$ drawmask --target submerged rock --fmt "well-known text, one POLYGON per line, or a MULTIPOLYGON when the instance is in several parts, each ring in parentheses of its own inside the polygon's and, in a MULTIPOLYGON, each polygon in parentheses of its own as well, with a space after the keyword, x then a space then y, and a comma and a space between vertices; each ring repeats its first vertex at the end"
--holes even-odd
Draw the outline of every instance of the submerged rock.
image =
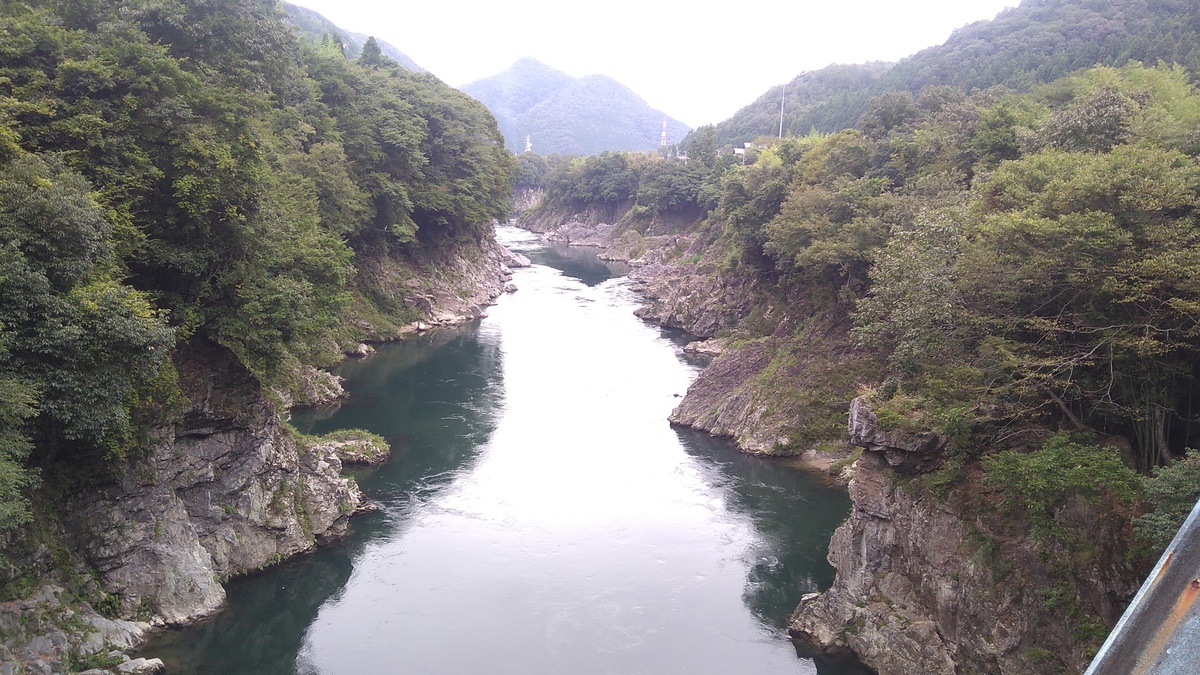
POLYGON ((320 439, 314 444, 314 451, 324 455, 335 455, 343 465, 353 465, 376 466, 385 463, 391 456, 391 447, 383 440, 368 434, 361 434, 351 431, 320 439))

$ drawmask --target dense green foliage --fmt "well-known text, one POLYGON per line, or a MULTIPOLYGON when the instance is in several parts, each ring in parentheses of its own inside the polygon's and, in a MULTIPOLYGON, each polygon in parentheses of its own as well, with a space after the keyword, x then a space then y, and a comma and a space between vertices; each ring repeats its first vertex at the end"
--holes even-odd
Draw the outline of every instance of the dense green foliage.
POLYGON ((605 152, 591 157, 559 160, 546 168, 540 184, 547 190, 546 208, 582 209, 588 207, 597 207, 612 211, 624 206, 633 206, 635 215, 675 215, 698 218, 714 209, 719 198, 719 179, 722 173, 699 162, 666 161, 659 157, 642 154, 605 152))
MULTIPOLYGON (((631 90, 610 78, 599 75, 575 78, 527 57, 517 62, 505 72, 464 85, 462 90, 487 105, 496 117, 508 148, 514 152, 524 152, 526 135, 531 136, 533 150, 540 154, 592 155, 606 151, 647 150, 659 146, 664 114, 653 109, 631 90)), ((687 125, 667 117, 668 141, 674 144, 688 132, 687 125)))
POLYGON ((786 94, 784 134, 803 135, 814 129, 826 134, 854 126, 867 109, 871 97, 890 92, 907 92, 915 96, 930 87, 947 86, 969 93, 998 86, 1020 92, 1097 64, 1122 66, 1131 60, 1147 63, 1178 63, 1193 71, 1200 67, 1200 7, 1188 0, 1024 0, 1019 7, 1006 10, 993 20, 977 22, 957 30, 946 43, 922 51, 895 64, 836 65, 800 75, 782 88, 775 87, 716 127, 719 144, 737 144, 778 133, 781 94, 786 94))
POLYGON ((1050 438, 1036 452, 1026 453, 1008 451, 983 458, 987 484, 999 493, 998 508, 1017 521, 1028 519, 1036 537, 1065 537, 1064 527, 1055 520, 1055 515, 1073 499, 1096 505, 1101 499, 1112 498, 1127 505, 1132 503, 1139 493, 1139 476, 1122 463, 1118 450, 1110 446, 1090 446, 1073 442, 1063 433, 1050 438))
POLYGON ((1169 545, 1200 498, 1200 452, 1190 451, 1186 457, 1167 467, 1156 468, 1150 478, 1145 479, 1145 498, 1154 509, 1140 516, 1135 523, 1135 529, 1140 538, 1153 550, 1163 550, 1169 545))
POLYGON ((22 519, 21 487, 32 479, 20 463, 27 453, 40 467, 74 466, 94 475, 100 462, 139 447, 149 426, 168 422, 175 390, 171 351, 198 342, 223 344, 264 384, 285 387, 301 364, 326 363, 355 330, 347 309, 356 290, 356 264, 376 256, 418 256, 439 245, 488 237, 491 220, 507 213, 512 161, 486 108, 428 75, 405 71, 378 50, 352 62, 333 38, 302 46, 276 4, 268 0, 128 0, 114 3, 33 1, 0 4, 0 296, 0 530, 22 519))

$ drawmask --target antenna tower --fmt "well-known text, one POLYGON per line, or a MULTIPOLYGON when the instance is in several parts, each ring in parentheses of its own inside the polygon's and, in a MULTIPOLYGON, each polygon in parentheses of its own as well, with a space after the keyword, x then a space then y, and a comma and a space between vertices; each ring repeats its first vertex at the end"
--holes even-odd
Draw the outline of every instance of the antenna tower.
POLYGON ((784 109, 786 98, 786 83, 783 88, 783 92, 781 94, 780 124, 779 127, 779 138, 782 139, 782 135, 784 122, 784 109))
POLYGON ((667 120, 664 115, 661 136, 660 147, 667 147, 667 120))

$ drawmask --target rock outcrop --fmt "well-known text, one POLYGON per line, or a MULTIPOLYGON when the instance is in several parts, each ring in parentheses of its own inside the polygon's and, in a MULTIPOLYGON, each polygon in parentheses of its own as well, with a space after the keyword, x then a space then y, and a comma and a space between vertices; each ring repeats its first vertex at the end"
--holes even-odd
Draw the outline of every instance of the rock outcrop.
MULTIPOLYGON (((517 220, 517 226, 539 234, 555 234, 554 240, 570 242, 583 245, 582 238, 594 238, 599 232, 610 233, 628 208, 605 208, 590 206, 582 210, 572 212, 543 205, 538 208, 533 208, 521 214, 517 220), (568 232, 575 232, 577 239, 572 239, 568 232)), ((605 245, 598 238, 592 245, 605 245)))
POLYGON ((169 624, 183 624, 214 612, 224 603, 222 580, 270 565, 346 533, 348 516, 358 510, 364 500, 356 485, 340 476, 341 460, 330 448, 304 446, 283 428, 272 404, 230 353, 216 346, 192 348, 177 364, 187 405, 178 426, 164 428, 144 456, 131 458, 118 482, 79 496, 68 505, 66 522, 84 556, 99 574, 104 588, 119 597, 122 615, 151 616, 169 624))
POLYGON ((543 188, 539 187, 523 187, 514 189, 512 196, 512 208, 510 212, 510 218, 518 218, 527 212, 533 209, 540 204, 544 197, 545 192, 543 188))
POLYGON ((864 399, 853 403, 849 431, 854 442, 865 448, 849 486, 853 507, 850 519, 833 534, 828 556, 838 573, 829 591, 804 597, 788 630, 804 649, 834 658, 852 653, 882 675, 907 673, 952 674, 967 672, 990 673, 1082 672, 1092 652, 1081 632, 1102 629, 1079 618, 1084 614, 1098 616, 1110 627, 1120 615, 1120 597, 1132 597, 1139 576, 1131 574, 1120 544, 1120 526, 1102 522, 1081 503, 1058 517, 1087 529, 1097 547, 1084 575, 1061 573, 1069 555, 1050 542, 1005 538, 993 532, 987 521, 916 487, 920 471, 929 466, 945 441, 933 434, 917 434, 881 429, 864 399))
MULTIPOLYGON (((99 615, 89 604, 68 599, 63 587, 47 584, 20 601, 0 602, 0 673, 63 673, 71 659, 84 659, 116 668, 133 660, 123 652, 133 650, 143 643, 145 634, 150 628, 149 623, 110 620, 99 615)), ((146 662, 151 666, 162 667, 161 661, 153 659, 146 662)), ((97 669, 92 673, 108 673, 112 670, 97 669)))
POLYGON ((367 289, 375 304, 393 308, 404 308, 407 313, 419 317, 416 321, 396 324, 388 312, 364 313, 356 320, 365 340, 380 342, 399 339, 432 327, 454 325, 483 317, 487 308, 501 295, 512 276, 512 268, 528 266, 531 262, 522 255, 509 251, 490 237, 478 243, 468 242, 441 247, 432 257, 413 260, 398 261, 388 257, 365 259, 359 263, 358 279, 363 289, 367 289))
POLYGON ((884 429, 878 423, 874 414, 864 398, 858 397, 851 402, 849 413, 849 438, 851 443, 862 447, 867 451, 881 455, 890 467, 904 467, 910 469, 930 468, 930 461, 936 461, 938 452, 945 447, 947 439, 929 431, 918 432, 896 429, 884 429))
POLYGON ((865 357, 860 352, 814 337, 811 342, 799 345, 788 335, 736 342, 728 339, 718 339, 687 346, 691 350, 716 352, 717 356, 689 387, 686 395, 670 416, 671 422, 733 439, 741 450, 752 454, 798 456, 813 466, 824 467, 849 455, 852 447, 839 441, 844 425, 844 412, 859 384, 857 374, 864 370, 865 357))
POLYGON ((694 264, 655 262, 647 264, 644 258, 631 275, 636 288, 645 299, 645 304, 635 312, 639 317, 667 326, 682 329, 699 338, 711 338, 724 329, 732 329, 749 316, 756 300, 757 281, 749 276, 737 273, 727 273, 716 268, 694 264))
POLYGON ((732 438, 742 450, 754 454, 770 454, 788 446, 790 442, 785 427, 786 421, 769 414, 770 403, 767 392, 755 385, 756 378, 772 360, 770 347, 762 343, 755 343, 728 353, 712 362, 690 386, 684 398, 671 414, 669 420, 673 423, 703 430, 713 435, 732 438))
POLYGON ((323 455, 332 455, 337 457, 343 465, 377 466, 387 461, 391 454, 391 449, 383 439, 359 432, 353 432, 334 434, 316 441, 313 450, 323 455))

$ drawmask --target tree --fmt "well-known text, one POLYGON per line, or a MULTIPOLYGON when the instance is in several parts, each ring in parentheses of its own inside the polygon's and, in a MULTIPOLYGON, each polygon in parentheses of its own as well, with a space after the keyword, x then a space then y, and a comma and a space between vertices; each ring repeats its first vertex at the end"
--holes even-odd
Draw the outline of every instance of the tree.
POLYGON ((375 38, 372 36, 367 39, 363 46, 359 61, 364 66, 377 68, 386 66, 385 57, 375 38))

